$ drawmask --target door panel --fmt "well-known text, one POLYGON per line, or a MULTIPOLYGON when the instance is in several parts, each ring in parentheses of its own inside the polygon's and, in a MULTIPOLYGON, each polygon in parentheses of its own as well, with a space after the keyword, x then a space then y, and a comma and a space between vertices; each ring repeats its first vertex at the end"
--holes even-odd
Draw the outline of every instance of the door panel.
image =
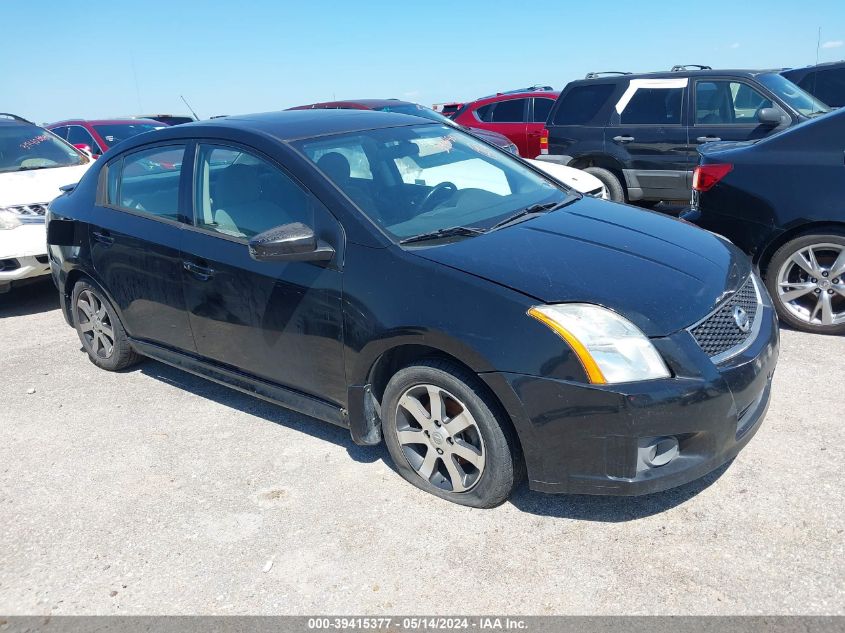
POLYGON ((106 203, 126 210, 98 206, 94 208, 89 237, 94 268, 120 310, 123 324, 130 336, 152 341, 186 351, 195 351, 182 288, 182 262, 180 247, 183 223, 178 222, 181 163, 184 147, 168 147, 133 153, 107 166, 108 186, 106 203), (163 168, 158 161, 165 157, 178 158, 179 164, 169 162, 163 168))
POLYGON ((674 200, 687 199, 689 195, 690 180, 695 160, 684 118, 684 102, 686 87, 645 87, 635 91, 621 112, 614 115, 614 125, 605 129, 605 142, 608 147, 617 146, 617 152, 628 153, 629 159, 625 175, 632 199, 638 199, 640 188, 643 198, 655 200, 663 199, 674 200))
POLYGON ((200 355, 284 386, 344 405, 346 394, 342 341, 341 274, 334 263, 286 262, 258 262, 250 257, 247 240, 257 233, 289 222, 302 222, 314 227, 318 237, 338 249, 342 240, 339 225, 315 199, 274 164, 260 156, 240 148, 200 144, 197 151, 195 186, 196 227, 185 231, 182 278, 194 338, 200 355))

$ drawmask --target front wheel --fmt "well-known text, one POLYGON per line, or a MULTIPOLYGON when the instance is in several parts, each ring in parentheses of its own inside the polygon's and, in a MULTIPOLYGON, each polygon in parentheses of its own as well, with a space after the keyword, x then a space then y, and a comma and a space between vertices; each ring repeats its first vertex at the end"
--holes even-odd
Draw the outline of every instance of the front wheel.
POLYGON ((396 373, 387 385, 382 403, 383 431, 387 447, 399 473, 412 484, 441 498, 463 505, 482 508, 494 507, 507 500, 519 480, 521 468, 518 446, 510 426, 499 418, 496 405, 484 393, 484 389, 477 377, 448 362, 432 360, 405 368, 396 373))
POLYGON ((845 334, 845 234, 837 233, 805 235, 792 240, 776 251, 769 263, 766 274, 766 284, 780 318, 793 328, 810 333, 845 334))

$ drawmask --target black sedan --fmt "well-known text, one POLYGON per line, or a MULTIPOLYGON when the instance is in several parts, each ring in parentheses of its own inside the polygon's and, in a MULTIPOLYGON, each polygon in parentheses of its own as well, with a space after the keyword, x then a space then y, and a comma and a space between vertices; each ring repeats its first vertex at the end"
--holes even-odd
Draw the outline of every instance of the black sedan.
POLYGON ((344 110, 310 110, 226 118, 171 128, 131 139, 106 154, 74 189, 51 203, 48 230, 51 264, 65 314, 93 363, 107 370, 121 370, 147 356, 349 429, 354 442, 373 445, 384 439, 400 474, 419 488, 460 504, 488 508, 506 500, 524 472, 537 491, 628 495, 653 492, 694 480, 734 457, 758 429, 766 411, 778 350, 777 322, 767 294, 742 252, 706 231, 660 215, 579 196, 515 158, 455 128, 399 114, 344 110))
POLYGON ((713 143, 700 147, 700 164, 695 173, 693 207, 685 218, 728 238, 750 255, 763 276, 781 319, 791 326, 802 331, 832 334, 845 334, 845 165, 845 111, 836 111, 757 142, 749 143, 713 143))

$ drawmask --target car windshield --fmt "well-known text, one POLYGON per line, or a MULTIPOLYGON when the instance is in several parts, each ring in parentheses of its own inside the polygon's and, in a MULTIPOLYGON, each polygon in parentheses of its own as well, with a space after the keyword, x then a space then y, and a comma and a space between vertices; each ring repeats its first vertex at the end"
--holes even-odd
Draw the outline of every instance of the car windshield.
POLYGON ((114 124, 94 125, 94 128, 101 137, 108 143, 110 147, 122 141, 139 134, 159 129, 163 129, 168 126, 161 124, 150 124, 146 123, 140 124, 128 123, 122 124, 114 124))
POLYGON ((566 200, 569 190, 542 177, 518 161, 451 126, 426 124, 417 126, 386 128, 299 141, 296 146, 371 219, 396 240, 456 227, 486 230, 519 211, 541 205, 551 205, 566 200))
POLYGON ((72 166, 87 163, 89 159, 83 154, 51 133, 37 126, 28 124, 0 125, 0 172, 10 172, 72 166))
POLYGON ((761 83, 768 88, 796 111, 805 116, 813 116, 829 112, 830 108, 825 104, 811 95, 789 80, 777 73, 768 73, 758 77, 761 83))
POLYGON ((452 126, 456 125, 452 120, 433 110, 424 106, 416 104, 406 104, 390 105, 377 108, 378 111, 404 114, 416 116, 428 119, 440 123, 452 126))

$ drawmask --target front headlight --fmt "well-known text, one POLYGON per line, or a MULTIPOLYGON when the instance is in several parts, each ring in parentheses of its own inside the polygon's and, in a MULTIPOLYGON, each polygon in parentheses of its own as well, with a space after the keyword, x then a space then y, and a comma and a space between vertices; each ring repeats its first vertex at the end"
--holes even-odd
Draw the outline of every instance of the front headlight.
POLYGON ((16 228, 22 224, 18 214, 4 208, 0 207, 0 230, 7 230, 16 228))
POLYGON ((519 156, 519 151, 517 145, 513 143, 511 143, 504 147, 507 151, 517 156, 519 156))
POLYGON ((570 345, 582 364, 590 382, 594 384, 612 384, 670 377, 670 373, 663 359, 646 336, 632 323, 611 310, 590 304, 555 304, 531 307, 528 314, 546 325, 570 345))

